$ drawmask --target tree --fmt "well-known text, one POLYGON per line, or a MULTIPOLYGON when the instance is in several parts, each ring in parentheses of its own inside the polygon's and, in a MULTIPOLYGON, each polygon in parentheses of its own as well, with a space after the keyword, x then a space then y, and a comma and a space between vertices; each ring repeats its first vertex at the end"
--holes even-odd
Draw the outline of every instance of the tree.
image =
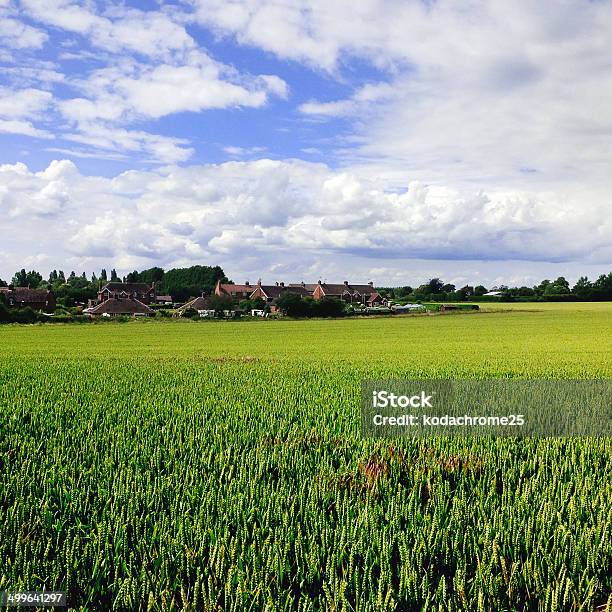
POLYGON ((0 278, 0 287, 6 287, 7 285, 7 283, 3 280, 0 278))
POLYGON ((103 281, 107 281, 107 274, 106 269, 102 269, 100 275, 100 280, 103 281))
POLYGON ((157 267, 152 267, 152 268, 141 271, 138 275, 139 282, 143 282, 149 284, 154 283, 160 284, 164 276, 165 272, 163 268, 157 267))
POLYGON ((24 269, 23 269, 15 273, 12 280, 12 284, 18 287, 26 287, 37 288, 43 279, 42 275, 36 271, 33 270, 28 272, 24 269))
POLYGON ((563 277, 559 277, 553 282, 548 282, 543 288, 543 295, 564 295, 570 293, 570 289, 568 281, 563 277))
POLYGON ((474 288, 474 295, 476 296, 480 296, 484 295, 488 292, 487 288, 482 285, 479 285, 474 288))
MULTIPOLYGON (((443 292, 444 284, 439 278, 433 278, 428 281, 427 285, 430 294, 438 294, 443 292)), ((454 291, 454 285, 453 288, 454 291)))
POLYGON ((297 294, 286 291, 277 298, 276 303, 277 308, 285 315, 298 318, 302 317, 306 317, 310 315, 310 305, 297 294))
POLYGON ((58 280, 61 284, 65 284, 66 282, 65 275, 63 271, 61 269, 58 274, 58 280))
POLYGON ((472 286, 466 285, 458 290, 457 293, 460 297, 460 299, 464 300, 469 298, 473 296, 475 291, 474 287, 472 286))
POLYGON ((593 295, 593 286, 586 276, 581 276, 578 280, 572 289, 572 294, 573 294, 580 299, 591 299, 593 295))
POLYGON ((600 275, 597 280, 593 284, 593 298, 599 300, 608 300, 612 299, 612 272, 606 275, 600 275))
POLYGON ((345 304, 343 301, 333 298, 324 298, 318 301, 312 301, 311 312, 311 316, 330 317, 340 317, 345 315, 345 304))
POLYGON ((206 302, 209 309, 214 310, 216 316, 222 316, 224 310, 230 310, 233 308, 233 304, 232 299, 228 296, 219 296, 213 295, 206 298, 206 302))
POLYGON ((227 278, 222 269, 218 266, 212 267, 198 265, 187 268, 172 269, 164 273, 161 279, 159 290, 161 292, 170 294, 175 301, 183 301, 194 295, 198 295, 204 292, 211 294, 214 290, 217 281, 227 282, 227 278))
POLYGON ((239 308, 246 311, 257 310, 264 310, 266 303, 262 298, 258 297, 252 300, 250 299, 241 300, 239 304, 239 308))
POLYGON ((111 279, 110 277, 111 282, 119 282, 119 278, 115 269, 113 268, 111 271, 111 279))

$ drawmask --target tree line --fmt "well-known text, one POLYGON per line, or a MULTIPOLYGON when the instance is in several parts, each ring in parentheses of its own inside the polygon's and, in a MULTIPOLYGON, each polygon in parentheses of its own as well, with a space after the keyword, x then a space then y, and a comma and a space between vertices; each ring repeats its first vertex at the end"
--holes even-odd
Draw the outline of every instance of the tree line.
MULTIPOLYGON (((158 294, 170 295, 175 302, 184 302, 203 293, 212 294, 217 281, 230 282, 220 266, 208 266, 197 265, 186 268, 176 268, 166 271, 162 268, 155 267, 139 271, 135 270, 120 278, 114 268, 109 273, 103 268, 99 274, 93 273, 89 278, 84 272, 78 276, 73 270, 66 276, 62 270, 52 270, 46 280, 38 271, 22 269, 14 274, 9 283, 17 287, 48 288, 53 290, 60 305, 71 307, 95 298, 99 289, 107 282, 141 282, 149 284, 155 281, 158 294)), ((564 276, 553 280, 546 279, 534 286, 510 287, 503 285, 488 288, 482 285, 466 285, 459 288, 438 278, 434 278, 415 288, 408 286, 376 288, 382 296, 392 300, 421 302, 426 301, 475 301, 500 300, 523 301, 595 301, 612 300, 612 271, 592 281, 583 275, 572 287, 564 276), (488 297, 488 292, 496 292, 498 296, 488 297)), ((291 309, 318 308, 318 305, 290 304, 291 309)), ((257 307, 261 304, 245 303, 245 307, 257 307)), ((7 282, 0 279, 0 286, 7 286, 7 282)))
POLYGON ((440 278, 434 278, 415 288, 409 286, 397 287, 382 287, 377 290, 384 297, 391 299, 420 302, 425 301, 480 301, 495 300, 526 301, 599 301, 612 300, 612 273, 602 274, 596 280, 591 281, 585 276, 580 277, 573 286, 563 277, 559 277, 555 280, 546 279, 534 286, 509 287, 505 285, 494 286, 488 289, 482 285, 466 285, 457 289, 455 285, 448 283, 444 283, 440 278), (488 293, 498 293, 494 296, 487 296, 488 293))
MULTIPOLYGON (((38 271, 22 269, 14 274, 9 283, 17 287, 52 289, 59 304, 68 307, 86 303, 90 299, 96 298, 99 289, 108 282, 141 282, 149 284, 155 281, 158 294, 171 296, 174 301, 181 302, 205 292, 212 293, 217 281, 229 282, 220 266, 205 266, 197 265, 186 268, 177 268, 166 271, 162 268, 155 267, 139 272, 135 270, 121 278, 113 268, 109 274, 106 269, 102 269, 99 274, 94 273, 88 277, 85 272, 79 275, 72 271, 67 275, 61 270, 52 270, 46 280, 38 271)), ((0 287, 10 284, 0 279, 0 287)))

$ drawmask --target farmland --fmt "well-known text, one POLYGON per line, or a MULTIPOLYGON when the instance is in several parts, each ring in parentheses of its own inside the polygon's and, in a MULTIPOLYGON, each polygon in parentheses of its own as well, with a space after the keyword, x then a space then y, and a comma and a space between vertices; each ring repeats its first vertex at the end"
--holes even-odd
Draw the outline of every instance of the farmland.
POLYGON ((337 320, 213 322, 172 321, 0 327, 0 590, 67 589, 71 605, 90 609, 361 609, 517 610, 532 607, 591 610, 607 602, 612 591, 612 447, 609 439, 473 439, 367 440, 360 437, 359 396, 362 378, 414 377, 419 378, 612 378, 612 304, 487 304, 481 313, 337 320))

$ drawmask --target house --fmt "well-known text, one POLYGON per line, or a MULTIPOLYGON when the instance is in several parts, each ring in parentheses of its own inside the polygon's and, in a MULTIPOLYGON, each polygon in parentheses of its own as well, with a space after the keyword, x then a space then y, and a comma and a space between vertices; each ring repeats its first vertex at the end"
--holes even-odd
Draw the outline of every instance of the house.
POLYGON ((271 305, 272 313, 277 310, 275 303, 280 296, 287 293, 298 295, 303 298, 307 297, 311 297, 311 295, 306 288, 298 284, 295 284, 286 286, 284 282, 278 282, 273 285, 262 285, 259 280, 250 296, 251 301, 252 300, 259 298, 271 305))
POLYGON ((156 304, 167 305, 172 305, 173 301, 171 296, 169 295, 157 295, 155 301, 156 304))
POLYGON ((363 284, 350 284, 347 280, 342 284, 330 284, 319 281, 314 289, 313 294, 314 299, 319 300, 325 297, 338 299, 350 303, 356 303, 371 307, 383 304, 384 300, 373 287, 373 283, 363 284))
POLYGON ((218 280, 215 290, 215 295, 222 297, 229 297, 234 300, 238 300, 248 299, 254 289, 254 288, 247 280, 244 285, 239 285, 231 283, 222 283, 218 280))
POLYGON ((144 316, 152 316, 154 311, 141 301, 133 297, 119 297, 119 294, 114 296, 101 302, 95 306, 85 310, 84 313, 92 317, 99 316, 111 317, 118 316, 131 316, 135 317, 144 316))
POLYGON ((297 288, 301 287, 305 289, 308 293, 311 297, 312 296, 317 286, 317 284, 312 284, 306 283, 305 284, 303 280, 301 283, 290 283, 289 286, 291 288, 297 288))
POLYGON ((203 296, 199 296, 187 302, 177 309, 176 314, 181 317, 185 312, 192 309, 201 312, 207 311, 209 308, 208 300, 203 296))
POLYGON ((10 285, 7 287, 0 287, 0 294, 4 296, 9 307, 20 308, 29 308, 50 313, 54 312, 56 305, 56 299, 52 290, 46 289, 32 289, 28 287, 16 287, 10 285))
POLYGON ((116 282, 112 281, 104 285, 98 292, 97 305, 111 298, 117 297, 121 299, 132 298, 144 304, 148 304, 155 303, 157 296, 155 282, 150 284, 137 282, 131 283, 116 282))

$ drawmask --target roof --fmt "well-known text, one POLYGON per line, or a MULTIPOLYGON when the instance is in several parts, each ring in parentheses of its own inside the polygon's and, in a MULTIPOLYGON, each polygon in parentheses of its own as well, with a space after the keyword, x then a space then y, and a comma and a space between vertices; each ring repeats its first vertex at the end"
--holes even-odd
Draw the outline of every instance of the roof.
POLYGON ((376 291, 372 285, 366 284, 324 283, 320 283, 325 295, 330 296, 336 295, 340 296, 347 292, 351 294, 358 293, 362 295, 368 295, 376 293, 376 291))
POLYGON ((121 298, 111 298, 103 302, 92 308, 88 309, 88 314, 99 315, 107 313, 117 315, 125 314, 129 315, 138 314, 152 314, 153 312, 148 306, 136 299, 130 298, 125 299, 121 298))
POLYGON ((177 309, 180 313, 190 309, 199 310, 204 310, 208 309, 208 304, 206 298, 200 296, 191 300, 183 305, 177 309))
POLYGON ((0 291, 13 298, 16 302, 27 303, 37 303, 46 302, 49 295, 53 293, 47 289, 33 289, 25 287, 16 287, 12 288, 6 287, 0 287, 0 291))
POLYGON ((112 292, 119 292, 124 291, 127 293, 147 293, 152 290, 152 286, 150 284, 137 282, 135 283, 109 282, 104 285, 101 289, 101 291, 108 290, 112 292))
POLYGON ((157 301, 166 302, 172 302, 172 297, 169 295, 157 295, 156 297, 157 301))
POLYGON ((272 298, 276 298, 285 293, 289 293, 303 296, 304 297, 312 295, 309 291, 300 285, 296 286, 272 285, 259 285, 259 284, 252 288, 254 292, 257 289, 261 289, 266 296, 272 298))
POLYGON ((220 291, 230 294, 241 293, 251 293, 255 288, 254 286, 249 284, 239 285, 231 283, 224 283, 226 284, 219 283, 219 287, 220 291))
POLYGON ((316 289, 317 285, 316 283, 290 283, 289 286, 291 288, 297 288, 301 287, 305 289, 307 292, 312 293, 316 289))

